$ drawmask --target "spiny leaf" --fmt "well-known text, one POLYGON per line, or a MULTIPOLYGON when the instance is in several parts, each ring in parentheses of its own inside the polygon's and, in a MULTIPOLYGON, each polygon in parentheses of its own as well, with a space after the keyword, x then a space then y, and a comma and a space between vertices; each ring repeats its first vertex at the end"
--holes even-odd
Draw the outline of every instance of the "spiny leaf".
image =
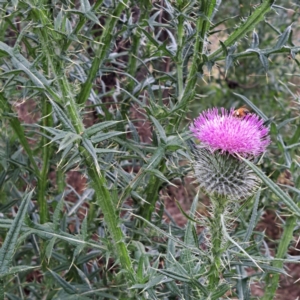
POLYGON ((279 38, 275 46, 275 49, 279 49, 283 47, 285 45, 289 38, 291 31, 291 26, 293 25, 291 25, 286 28, 286 29, 279 38))
POLYGON ((98 175, 98 176, 102 176, 100 171, 100 167, 98 161, 96 152, 94 147, 91 141, 88 139, 84 137, 82 139, 82 144, 83 146, 88 152, 91 156, 94 162, 98 175))
POLYGON ((279 199, 283 201, 290 210, 298 216, 300 216, 300 210, 299 208, 290 197, 287 193, 286 193, 275 183, 268 177, 256 166, 253 163, 242 157, 240 157, 258 176, 274 193, 275 195, 279 197, 279 199))
POLYGON ((22 228, 24 219, 27 212, 27 209, 33 193, 33 189, 31 192, 25 194, 23 198, 17 214, 11 225, 8 233, 2 246, 0 250, 0 273, 2 274, 7 272, 10 264, 11 264, 18 240, 19 234, 22 228))
POLYGON ((104 129, 108 129, 112 127, 115 127, 119 122, 123 122, 121 121, 105 121, 100 123, 94 124, 94 125, 90 127, 85 130, 85 134, 90 137, 91 136, 100 132, 104 130, 104 129))
POLYGON ((74 142, 81 139, 81 136, 77 134, 71 133, 73 132, 68 132, 64 137, 59 144, 59 149, 56 151, 59 152, 64 149, 71 145, 73 145, 74 142))
POLYGON ((69 294, 77 294, 77 289, 72 285, 66 281, 58 274, 50 269, 48 269, 48 270, 53 277, 62 288, 69 294))
POLYGON ((16 69, 21 70, 29 76, 29 77, 36 86, 40 88, 45 89, 49 84, 48 80, 43 76, 34 68, 32 67, 31 63, 29 63, 27 59, 14 49, 8 46, 4 43, 0 41, 0 51, 4 52, 10 56, 13 64, 16 69))
POLYGON ((8 275, 15 275, 22 272, 26 272, 31 271, 35 269, 40 268, 40 266, 31 266, 21 265, 17 265, 19 266, 14 266, 10 268, 3 274, 0 273, 0 278, 2 277, 6 277, 8 275))
POLYGON ((260 52, 259 54, 259 58, 262 64, 265 71, 266 72, 268 71, 269 67, 269 63, 268 59, 265 55, 260 52))
POLYGON ((258 34, 254 31, 253 30, 252 39, 251 48, 256 49, 254 48, 258 48, 259 44, 259 38, 258 34))
POLYGON ((76 132, 71 122, 70 121, 69 117, 67 115, 60 106, 60 105, 56 103, 56 102, 49 98, 49 100, 52 106, 54 111, 56 114, 58 118, 62 123, 64 127, 74 133, 76 133, 76 132))
MULTIPOLYGON (((224 42, 225 47, 227 47, 231 45, 238 40, 246 35, 249 31, 253 30, 256 25, 257 24, 263 19, 265 14, 270 10, 275 0, 265 0, 258 6, 252 14, 248 17, 246 21, 237 28, 224 42)), ((223 51, 223 47, 220 47, 208 57, 209 60, 213 60, 216 57, 223 51)))
POLYGON ((257 211, 260 198, 261 190, 262 189, 259 189, 256 194, 255 199, 254 205, 253 206, 252 213, 248 226, 243 242, 246 243, 248 243, 253 232, 253 230, 256 225, 257 215, 257 211))
POLYGON ((105 140, 110 139, 117 136, 125 134, 125 132, 115 131, 111 131, 113 132, 103 133, 105 132, 100 132, 96 134, 91 137, 91 141, 94 143, 99 143, 105 140))

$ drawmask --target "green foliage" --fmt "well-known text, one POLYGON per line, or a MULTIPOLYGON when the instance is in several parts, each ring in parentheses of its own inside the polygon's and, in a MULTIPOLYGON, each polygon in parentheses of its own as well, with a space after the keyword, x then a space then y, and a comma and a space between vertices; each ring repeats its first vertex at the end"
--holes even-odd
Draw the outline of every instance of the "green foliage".
POLYGON ((150 299, 220 299, 229 298, 250 299, 249 284, 256 281, 266 282, 265 299, 273 299, 279 284, 279 274, 286 274, 283 268, 290 242, 293 238, 299 214, 300 177, 299 170, 299 117, 295 111, 299 106, 297 87, 299 74, 298 47, 295 43, 299 34, 296 5, 292 7, 289 1, 265 1, 252 7, 247 1, 237 1, 240 5, 213 0, 193 1, 76 1, 1 1, 0 44, 0 195, 0 299, 150 299), (261 179, 266 187, 242 205, 238 215, 239 225, 229 232, 221 214, 217 229, 227 239, 216 263, 207 250, 205 234, 197 231, 197 205, 205 196, 197 194, 192 203, 186 227, 179 227, 173 219, 168 225, 164 217, 163 199, 168 187, 180 184, 184 188, 184 181, 192 170, 189 164, 191 157, 186 143, 190 138, 188 127, 191 118, 207 107, 220 106, 232 107, 245 103, 269 124, 273 142, 268 152, 262 159, 259 169, 250 162, 244 161, 261 179), (284 234, 276 249, 275 258, 271 257, 265 235, 255 229, 265 209, 273 207, 279 217, 288 215, 282 223, 284 234), (67 183, 70 172, 76 170, 82 181, 83 189, 67 183), (280 184, 281 174, 290 174, 292 184, 280 184), (246 273, 250 267, 257 272, 246 273))

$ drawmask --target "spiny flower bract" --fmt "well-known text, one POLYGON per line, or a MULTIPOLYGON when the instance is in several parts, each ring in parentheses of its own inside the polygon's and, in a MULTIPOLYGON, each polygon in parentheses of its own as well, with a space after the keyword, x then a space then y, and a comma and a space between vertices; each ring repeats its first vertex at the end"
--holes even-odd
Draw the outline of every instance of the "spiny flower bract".
POLYGON ((201 141, 201 146, 209 149, 212 151, 220 150, 222 154, 225 152, 233 155, 238 154, 244 157, 257 156, 263 153, 270 142, 270 139, 268 135, 269 129, 263 125, 263 120, 254 114, 250 114, 241 119, 234 116, 233 114, 234 110, 232 109, 229 111, 221 107, 221 112, 220 114, 218 108, 214 108, 203 112, 194 121, 190 128, 191 131, 195 137, 201 141))
POLYGON ((260 185, 261 181, 250 167, 244 162, 227 153, 226 155, 222 154, 218 151, 212 153, 209 149, 201 148, 194 148, 193 150, 195 159, 194 166, 196 178, 198 179, 201 189, 210 195, 214 195, 223 196, 230 200, 235 200, 247 198, 251 196, 256 191, 260 185))

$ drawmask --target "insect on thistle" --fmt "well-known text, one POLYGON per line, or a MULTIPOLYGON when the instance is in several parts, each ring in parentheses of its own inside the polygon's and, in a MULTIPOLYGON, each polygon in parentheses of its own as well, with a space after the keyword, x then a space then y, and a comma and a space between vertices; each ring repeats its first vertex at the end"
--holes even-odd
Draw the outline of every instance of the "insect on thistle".
POLYGON ((246 107, 245 105, 241 107, 235 110, 234 109, 233 116, 236 117, 242 119, 246 116, 251 113, 249 109, 248 110, 247 105, 246 107))

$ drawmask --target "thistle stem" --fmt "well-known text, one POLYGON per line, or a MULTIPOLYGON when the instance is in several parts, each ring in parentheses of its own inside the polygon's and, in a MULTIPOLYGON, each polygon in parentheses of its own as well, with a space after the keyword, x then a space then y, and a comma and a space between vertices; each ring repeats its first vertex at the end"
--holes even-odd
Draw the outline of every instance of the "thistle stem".
POLYGON ((218 285, 220 280, 221 256, 224 251, 222 247, 223 233, 222 229, 221 216, 224 212, 226 207, 227 201, 226 197, 211 197, 212 205, 212 215, 209 226, 210 226, 211 242, 211 266, 208 277, 208 287, 211 292, 215 290, 218 285))

